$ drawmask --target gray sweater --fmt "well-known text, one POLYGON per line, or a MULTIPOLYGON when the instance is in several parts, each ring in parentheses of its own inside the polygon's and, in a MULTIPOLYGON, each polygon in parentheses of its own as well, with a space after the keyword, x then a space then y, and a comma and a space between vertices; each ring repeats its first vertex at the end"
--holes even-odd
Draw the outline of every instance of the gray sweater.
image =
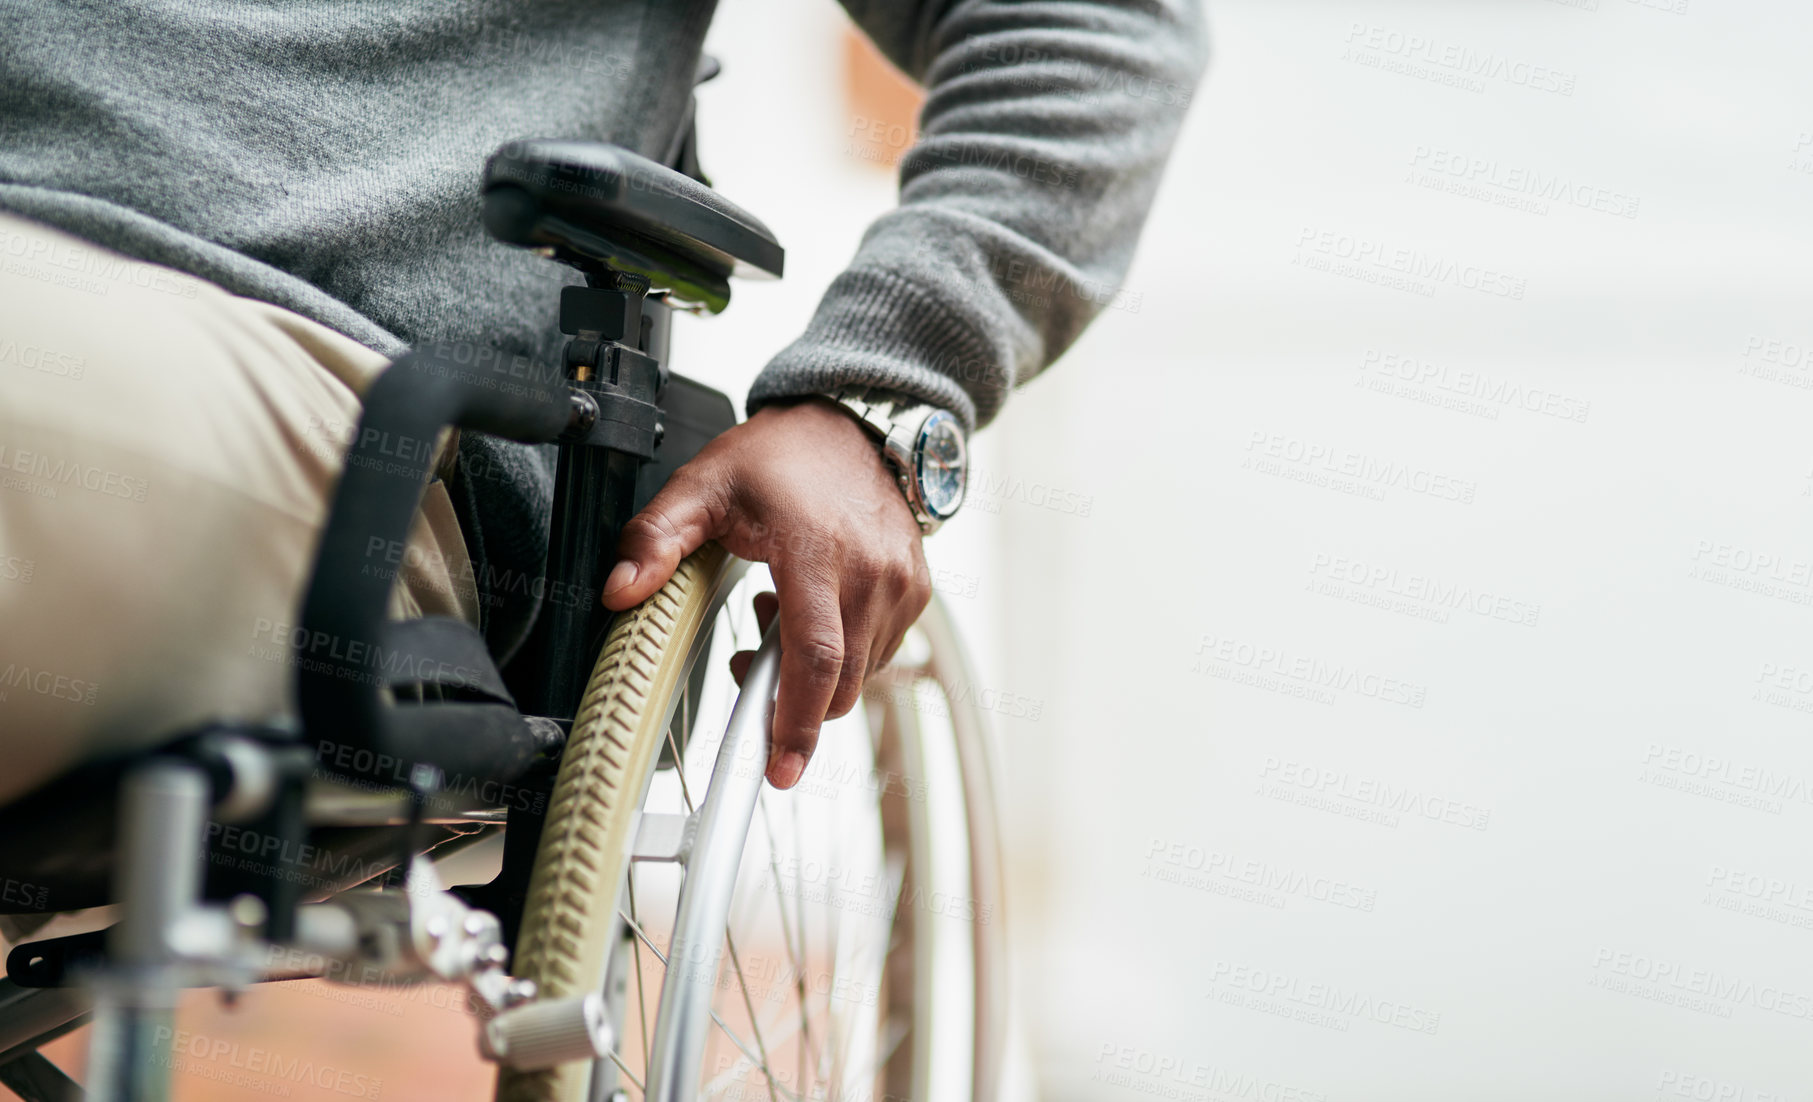
MULTIPOLYGON (((714 0, 291 0, 267 3, 155 0, 0 0, 0 206, 136 257, 174 267, 313 318, 389 356, 425 340, 486 339, 556 355, 557 286, 574 278, 548 262, 489 240, 478 223, 478 177, 485 156, 509 139, 531 136, 602 140, 663 160, 680 129, 714 0)), ((846 9, 892 61, 927 88, 920 143, 901 160, 901 206, 874 224, 848 270, 833 282, 806 333, 771 361, 748 396, 749 407, 852 382, 894 388, 954 410, 972 427, 992 419, 1010 391, 1056 358, 1118 289, 1205 56, 1196 0, 845 0, 846 9)), ((541 454, 481 438, 463 446, 466 464, 496 466, 476 483, 475 550, 502 568, 540 570, 552 479, 541 454)))

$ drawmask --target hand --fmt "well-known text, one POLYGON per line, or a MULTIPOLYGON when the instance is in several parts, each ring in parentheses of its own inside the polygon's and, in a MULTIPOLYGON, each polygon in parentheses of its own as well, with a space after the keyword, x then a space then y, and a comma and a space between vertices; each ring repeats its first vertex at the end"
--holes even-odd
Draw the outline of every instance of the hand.
MULTIPOLYGON (((621 560, 605 582, 602 602, 613 611, 631 608, 659 590, 685 556, 714 538, 739 558, 768 563, 776 584, 782 657, 767 777, 778 788, 790 788, 804 771, 824 720, 844 715, 857 703, 865 678, 888 661, 929 601, 931 591, 917 523, 872 439, 850 416, 824 402, 768 406, 717 438, 673 476, 652 502, 626 525, 620 545, 621 560)), ((774 614, 767 601, 757 601, 758 617, 765 621, 774 614)), ((739 655, 739 676, 749 659, 739 655)))

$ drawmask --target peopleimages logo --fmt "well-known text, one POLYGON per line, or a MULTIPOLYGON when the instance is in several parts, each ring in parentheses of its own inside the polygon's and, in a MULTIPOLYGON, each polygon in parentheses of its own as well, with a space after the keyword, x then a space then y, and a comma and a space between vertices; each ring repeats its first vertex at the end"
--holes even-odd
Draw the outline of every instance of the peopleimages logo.
POLYGON ((1696 540, 1694 560, 1725 570, 1804 588, 1813 586, 1813 560, 1797 558, 1708 539, 1696 540))
POLYGON ((1228 670, 1245 669, 1267 677, 1300 683, 1307 687, 1325 690, 1352 692, 1365 697, 1420 709, 1425 703, 1428 687, 1341 664, 1332 664, 1319 659, 1239 639, 1204 634, 1200 637, 1192 672, 1229 679, 1228 670))
POLYGON ((1259 894, 1251 900, 1282 909, 1284 896, 1295 896, 1347 909, 1370 913, 1376 909, 1376 889, 1262 860, 1181 842, 1152 838, 1147 846, 1142 876, 1222 894, 1213 885, 1217 880, 1243 885, 1259 894))
POLYGON ((1106 92, 1112 92, 1180 108, 1188 107, 1193 90, 1188 86, 1148 76, 1121 65, 1103 65, 1084 61, 1070 52, 1057 53, 1007 42, 1003 43, 990 40, 982 49, 983 58, 994 65, 1013 65, 1037 78, 1044 89, 1076 97, 1106 92))
POLYGON ((1525 297, 1527 282, 1524 278, 1477 265, 1464 263, 1439 255, 1356 235, 1305 225, 1300 229, 1296 244, 1299 254, 1350 263, 1362 271, 1391 274, 1520 301, 1525 297))
POLYGON ((57 240, 0 229, 0 266, 7 272, 105 296, 113 283, 127 284, 184 298, 195 298, 201 285, 199 280, 176 271, 136 260, 81 243, 57 240))
POLYGON ((1640 198, 1570 179, 1559 174, 1503 162, 1495 158, 1481 158, 1437 147, 1418 145, 1411 159, 1411 166, 1440 178, 1514 195, 1627 218, 1636 218, 1640 207, 1640 198))
POLYGON ((1610 991, 1729 1019, 1735 1006, 1746 1006, 1799 1021, 1813 1020, 1813 1000, 1806 994, 1781 987, 1649 955, 1602 946, 1595 950, 1593 985, 1610 991))
POLYGON ((1334 586, 1325 595, 1342 597, 1341 587, 1350 587, 1365 594, 1377 595, 1382 604, 1390 605, 1386 598, 1399 598, 1445 612, 1458 611, 1519 626, 1536 626, 1541 612, 1541 605, 1472 586, 1449 582, 1425 575, 1318 551, 1313 557, 1309 573, 1312 578, 1334 586))
POLYGON ((0 340, 0 363, 9 363, 25 369, 74 380, 81 380, 85 373, 86 362, 84 357, 29 344, 20 345, 15 339, 0 340))
POLYGON ((1251 431, 1246 448, 1249 460, 1242 466, 1287 477, 1284 472, 1295 468, 1311 478, 1321 476, 1350 480, 1354 485, 1382 496, 1385 489, 1401 489, 1438 499, 1471 505, 1477 493, 1477 483, 1398 461, 1389 460, 1316 441, 1258 429, 1251 431))
POLYGON ((1366 22, 1353 21, 1345 41, 1351 50, 1373 51, 1376 55, 1392 57, 1412 68, 1404 70, 1404 75, 1425 76, 1429 74, 1414 67, 1422 66, 1470 81, 1469 90, 1483 92, 1483 80, 1498 80, 1514 86, 1572 97, 1577 78, 1570 72, 1506 56, 1493 51, 1483 51, 1459 44, 1366 22))
POLYGON ((1378 998, 1372 995, 1320 982, 1307 982, 1300 978, 1279 972, 1223 960, 1215 963, 1210 983, 1231 989, 1348 1018, 1357 1018, 1431 1035, 1439 1031, 1441 1012, 1395 1000, 1378 998))
POLYGON ((1475 830, 1486 830, 1489 824, 1492 809, 1416 789, 1343 770, 1316 766, 1268 755, 1259 777, 1317 796, 1344 800, 1356 805, 1409 815, 1475 830))
POLYGON ((1676 1069, 1662 1069, 1659 1074, 1655 1090, 1665 1098, 1677 1098, 1692 1099, 1696 1102, 1788 1102, 1788 1097, 1778 1092, 1756 1089, 1743 1084, 1676 1069))
POLYGON ((96 683, 17 663, 8 663, 0 673, 0 701, 7 700, 12 689, 20 689, 43 696, 89 706, 96 704, 99 687, 96 683))
POLYGON ((1513 408, 1577 423, 1585 423, 1591 410, 1591 401, 1546 388, 1496 376, 1479 369, 1460 369, 1369 347, 1363 354, 1360 370, 1364 376, 1385 377, 1500 407, 1513 408))
MULTIPOLYGON (((310 1085, 353 1097, 375 1099, 379 1097, 382 1080, 298 1057, 288 1057, 264 1048, 242 1046, 237 1042, 160 1025, 156 1030, 155 1044, 169 1044, 171 1055, 167 1067, 194 1073, 206 1078, 216 1078, 220 1069, 273 1078, 282 1082, 310 1085), (183 1057, 204 1062, 209 1068, 189 1066, 183 1057)), ((252 1081, 238 1084, 254 1088, 271 1085, 252 1081)))
POLYGON ((1813 355, 1806 344, 1751 333, 1745 338, 1742 361, 1736 369, 1739 374, 1765 381, 1775 382, 1803 389, 1813 388, 1813 355))
POLYGON ((968 490, 970 504, 986 512, 997 513, 1003 504, 1011 503, 1083 518, 1091 517, 1095 501, 1093 495, 1084 494, 1035 479, 1030 480, 1021 475, 999 472, 983 467, 971 469, 968 490))
POLYGON ((1325 1094, 1221 1066, 1110 1041, 1103 1043, 1096 1059, 1097 1067, 1091 1078, 1109 1085, 1130 1088, 1141 1093, 1189 1102, 1213 1096, 1262 1102, 1328 1102, 1325 1094))
POLYGON ((1771 552, 1703 538, 1696 543, 1688 576, 1693 579, 1798 605, 1813 605, 1813 561, 1790 554, 1771 552))
POLYGON ((36 567, 35 560, 14 556, 0 556, 0 581, 16 581, 22 584, 31 584, 34 578, 36 567))
POLYGON ((1733 759, 1718 753, 1708 754, 1689 750, 1679 746, 1649 743, 1641 759, 1641 767, 1693 780, 1709 783, 1771 799, 1813 805, 1813 784, 1807 777, 1786 771, 1733 759))
POLYGON ((145 502, 149 483, 143 478, 37 451, 22 449, 0 442, 0 472, 12 471, 25 477, 16 488, 34 490, 38 496, 57 497, 59 488, 76 488, 136 502, 145 502))
POLYGON ((1784 666, 1770 662, 1763 662, 1755 680, 1764 686, 1786 690, 1801 695, 1813 694, 1813 669, 1790 666, 1784 666))
POLYGON ((282 649, 276 652, 298 663, 317 663, 303 668, 333 673, 341 679, 391 682, 414 681, 458 685, 483 683, 482 671, 462 665, 449 663, 438 657, 367 640, 347 639, 328 633, 257 616, 251 636, 256 643, 267 641, 282 649))
POLYGON ((1755 900, 1813 913, 1813 886, 1784 878, 1716 865, 1711 867, 1707 879, 1707 886, 1715 890, 1755 900))
POLYGON ((33 911, 43 911, 49 909, 50 891, 45 887, 7 877, 0 880, 0 901, 13 907, 33 911))

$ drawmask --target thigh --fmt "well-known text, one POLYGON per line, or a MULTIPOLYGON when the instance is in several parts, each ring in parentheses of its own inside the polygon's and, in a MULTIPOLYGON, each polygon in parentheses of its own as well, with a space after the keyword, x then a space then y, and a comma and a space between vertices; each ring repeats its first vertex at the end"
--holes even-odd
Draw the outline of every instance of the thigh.
MULTIPOLYGON (((342 335, 272 305, 242 299, 185 275, 118 257, 33 223, 0 215, 0 737, 9 768, 0 778, 0 802, 85 759, 155 742, 210 717, 262 718, 293 709, 289 639, 347 437, 359 417, 359 394, 386 360, 342 335)), ((477 620, 471 567, 443 483, 429 486, 392 604, 392 615, 443 614, 477 620)))

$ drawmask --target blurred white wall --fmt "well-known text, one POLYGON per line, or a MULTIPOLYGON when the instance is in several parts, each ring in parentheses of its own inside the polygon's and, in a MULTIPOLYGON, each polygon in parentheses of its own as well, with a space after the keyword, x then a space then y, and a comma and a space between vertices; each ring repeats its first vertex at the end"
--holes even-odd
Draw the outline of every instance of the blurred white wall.
MULTIPOLYGON (((1122 301, 977 444, 995 490, 931 545, 990 688, 1041 704, 1037 719, 998 715, 1019 992, 1042 1096, 1051 1099, 1813 1099, 1813 320, 1813 75, 1805 4, 1697 0, 1320 4, 1254 0, 1210 4, 1215 56, 1122 301), (1035 484, 1078 508, 1033 505, 1035 484)), ((830 3, 784 9, 726 0, 710 42, 727 73, 701 97, 705 160, 722 191, 767 219, 790 249, 787 281, 742 289, 730 314, 682 332, 687 368, 736 393, 800 326, 894 186, 851 156, 838 86, 842 14, 830 3)))

